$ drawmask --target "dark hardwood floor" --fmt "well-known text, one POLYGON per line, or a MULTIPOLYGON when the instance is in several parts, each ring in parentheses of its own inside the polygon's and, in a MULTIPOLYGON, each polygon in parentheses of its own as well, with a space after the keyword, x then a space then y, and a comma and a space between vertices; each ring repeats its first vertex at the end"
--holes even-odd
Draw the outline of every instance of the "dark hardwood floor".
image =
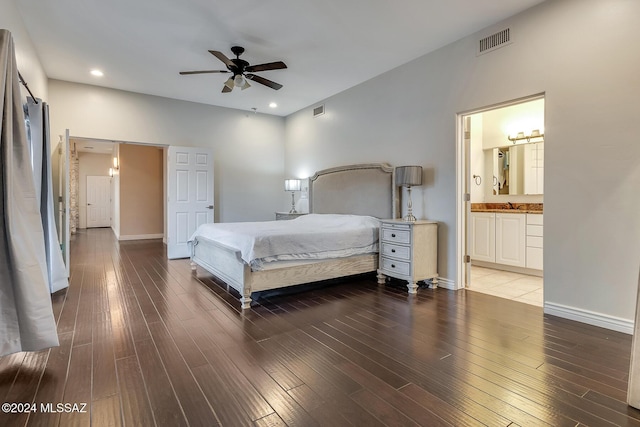
POLYGON ((36 403, 36 411, 17 414, 0 414, 1 426, 214 426, 376 426, 381 425, 400 426, 640 426, 640 412, 625 404, 631 342, 630 336, 542 314, 542 308, 474 292, 420 289, 417 297, 409 298, 403 286, 378 286, 375 277, 365 277, 293 294, 264 296, 251 310, 240 311, 238 299, 200 269, 197 278, 191 273, 188 260, 167 261, 161 241, 117 242, 110 229, 94 229, 77 233, 72 244, 71 288, 52 297, 61 345, 50 350, 0 357, 0 402, 36 403), (56 403, 86 404, 85 412, 43 413, 40 404, 56 403))

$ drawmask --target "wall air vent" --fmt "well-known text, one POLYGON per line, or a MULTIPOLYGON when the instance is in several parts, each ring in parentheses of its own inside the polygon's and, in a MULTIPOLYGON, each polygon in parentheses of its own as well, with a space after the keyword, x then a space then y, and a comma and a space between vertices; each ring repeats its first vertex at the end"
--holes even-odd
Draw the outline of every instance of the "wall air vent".
POLYGON ((478 48, 477 55, 484 54, 507 45, 512 43, 512 38, 510 27, 503 30, 483 38, 478 41, 478 48))
POLYGON ((313 109, 313 117, 316 117, 321 115, 324 114, 325 110, 324 105, 325 104, 318 106, 313 109))

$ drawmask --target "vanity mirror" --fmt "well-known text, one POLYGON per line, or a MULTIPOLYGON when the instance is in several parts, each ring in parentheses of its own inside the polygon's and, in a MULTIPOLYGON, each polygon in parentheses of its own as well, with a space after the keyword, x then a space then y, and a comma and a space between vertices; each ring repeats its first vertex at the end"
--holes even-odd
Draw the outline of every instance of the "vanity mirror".
POLYGON ((496 147, 491 149, 484 150, 485 174, 483 181, 491 186, 490 195, 543 195, 544 167, 544 141, 541 142, 532 142, 507 146, 496 147))

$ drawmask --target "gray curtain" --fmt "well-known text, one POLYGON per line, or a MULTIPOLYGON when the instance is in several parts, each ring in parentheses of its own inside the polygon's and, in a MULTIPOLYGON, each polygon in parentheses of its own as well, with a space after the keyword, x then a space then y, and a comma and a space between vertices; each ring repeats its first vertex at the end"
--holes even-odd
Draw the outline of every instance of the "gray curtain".
POLYGON ((36 198, 18 77, 13 40, 10 31, 0 29, 0 110, 3 114, 0 129, 0 355, 23 351, 34 351, 58 345, 56 326, 53 314, 46 269, 45 241, 40 211, 40 202, 36 198))
POLYGON ((54 212, 49 130, 49 106, 40 100, 36 103, 33 98, 28 98, 27 107, 28 116, 27 123, 28 136, 36 195, 36 199, 40 204, 41 217, 44 234, 49 288, 51 293, 68 287, 68 280, 65 266, 57 235, 54 212))

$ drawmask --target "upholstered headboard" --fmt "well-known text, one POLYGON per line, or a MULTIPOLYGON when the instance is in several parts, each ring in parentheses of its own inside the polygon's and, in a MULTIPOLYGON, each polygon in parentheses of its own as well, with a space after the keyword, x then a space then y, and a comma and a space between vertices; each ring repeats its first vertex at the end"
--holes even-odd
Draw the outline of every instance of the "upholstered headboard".
POLYGON ((309 179, 309 212, 314 213, 328 213, 368 215, 380 218, 396 218, 399 214, 399 206, 394 179, 394 169, 391 165, 383 163, 375 163, 373 164, 360 164, 337 167, 319 171, 309 179))

